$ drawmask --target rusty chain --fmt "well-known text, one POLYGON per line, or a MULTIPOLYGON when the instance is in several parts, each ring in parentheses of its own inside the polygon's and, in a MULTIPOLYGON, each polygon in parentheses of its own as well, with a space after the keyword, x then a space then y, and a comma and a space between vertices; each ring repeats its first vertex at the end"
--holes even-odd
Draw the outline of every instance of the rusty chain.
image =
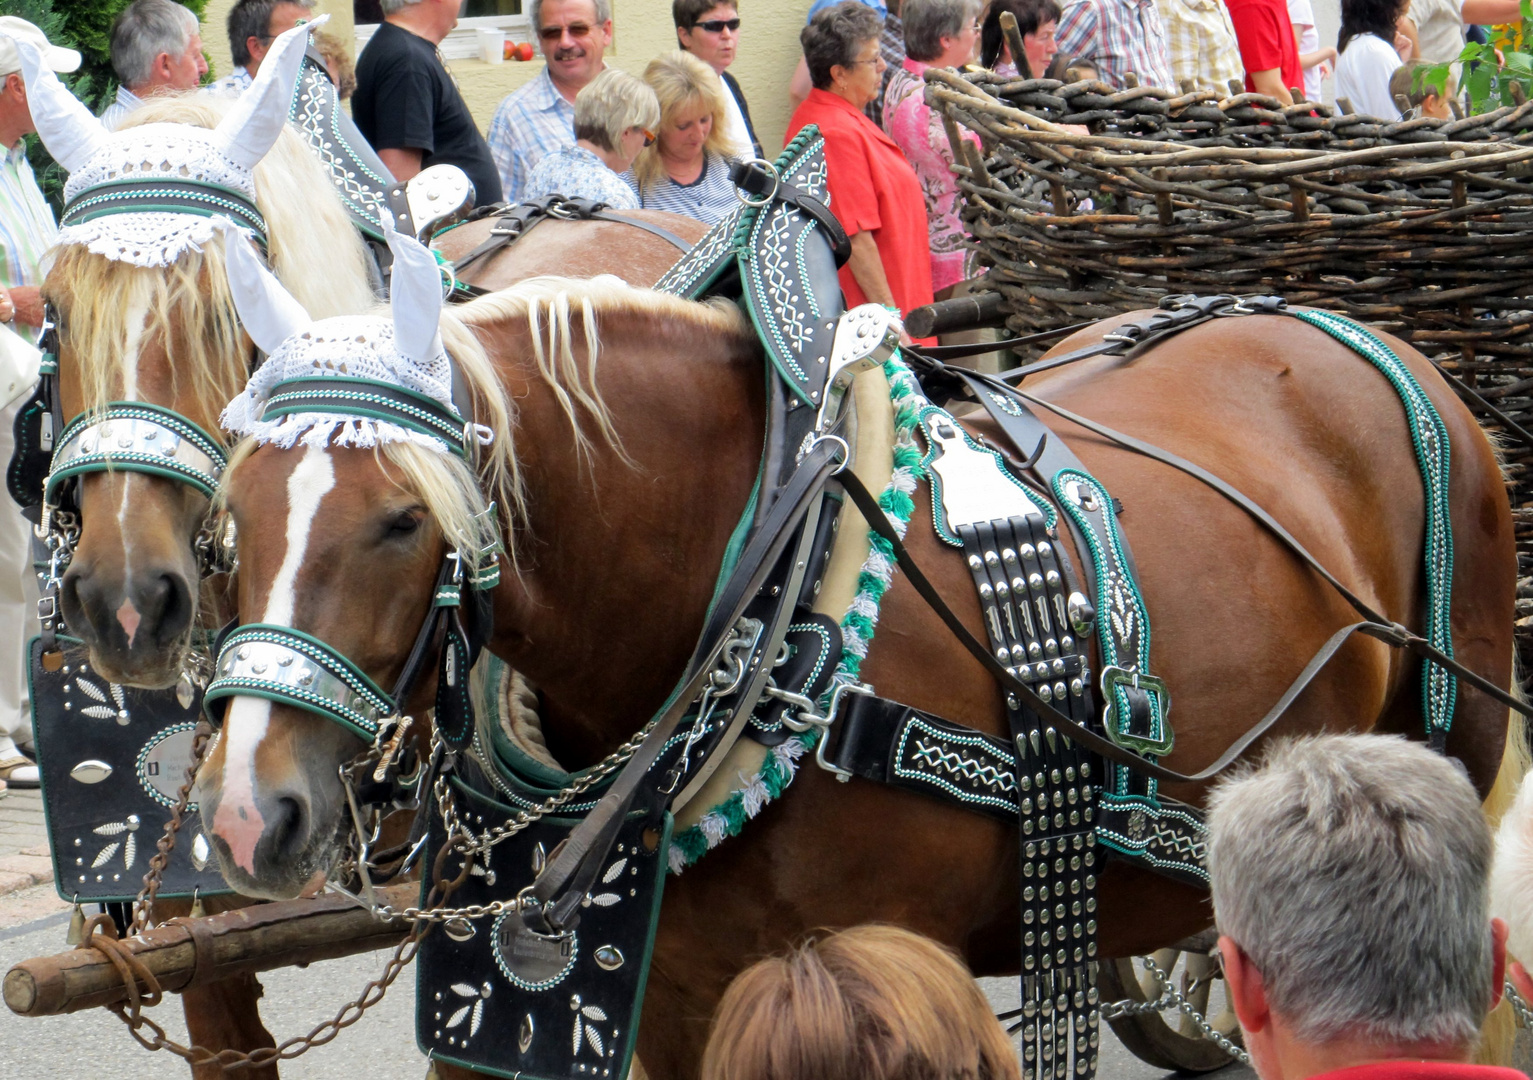
MULTIPOLYGON (((216 1051, 198 1045, 187 1047, 170 1038, 164 1029, 142 1011, 160 1002, 163 993, 157 979, 118 938, 109 916, 99 914, 88 923, 86 936, 77 948, 97 951, 111 962, 123 979, 129 1000, 107 1006, 128 1026, 130 1033, 140 1045, 151 1051, 166 1050, 195 1066, 215 1064, 225 1071, 262 1067, 300 1056, 311 1048, 331 1042, 343 1029, 357 1023, 367 1011, 381 1000, 402 971, 414 960, 422 940, 434 926, 430 921, 415 920, 408 935, 395 949, 379 977, 366 983, 360 995, 307 1033, 276 1045, 247 1052, 228 1049, 216 1051)), ((445 844, 437 855, 431 871, 434 884, 427 900, 428 907, 446 899, 467 879, 473 859, 467 858, 455 879, 443 882, 444 866, 453 849, 445 844)))

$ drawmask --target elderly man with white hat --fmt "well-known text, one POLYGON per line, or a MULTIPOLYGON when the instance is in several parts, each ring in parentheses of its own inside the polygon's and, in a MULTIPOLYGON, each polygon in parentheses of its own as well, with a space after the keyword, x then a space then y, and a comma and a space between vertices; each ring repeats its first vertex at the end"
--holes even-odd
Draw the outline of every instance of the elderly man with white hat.
MULTIPOLYGON (((39 188, 26 157, 24 136, 35 131, 17 50, 9 38, 0 35, 0 143, 5 155, 0 161, 0 323, 9 324, 0 333, 18 332, 30 341, 44 318, 39 288, 43 275, 41 261, 58 232, 53 213, 39 188)), ((32 741, 25 675, 25 643, 35 624, 36 585, 31 569, 30 526, 8 499, 0 510, 0 787, 38 787, 38 767, 26 758, 17 745, 32 741)), ((0 33, 33 43, 54 72, 76 71, 82 59, 77 51, 53 45, 37 27, 21 18, 0 16, 0 33)), ((0 409, 0 462, 9 460, 12 449, 12 424, 24 395, 0 409)))

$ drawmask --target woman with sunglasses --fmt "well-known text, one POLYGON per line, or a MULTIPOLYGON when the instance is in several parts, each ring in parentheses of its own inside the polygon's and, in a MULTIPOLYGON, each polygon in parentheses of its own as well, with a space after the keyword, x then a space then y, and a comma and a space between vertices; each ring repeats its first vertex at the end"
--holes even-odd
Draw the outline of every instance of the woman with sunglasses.
POLYGON ((643 148, 654 141, 654 129, 660 122, 661 110, 653 90, 642 80, 613 68, 605 69, 576 95, 574 110, 575 144, 544 155, 531 170, 523 198, 530 201, 555 193, 568 197, 591 199, 617 209, 639 209, 639 201, 633 189, 618 176, 628 170, 643 148))
POLYGON ((680 47, 712 67, 724 83, 726 111, 725 131, 733 147, 734 157, 763 157, 763 151, 754 131, 745 97, 739 83, 726 71, 738 54, 741 22, 736 5, 730 0, 673 0, 672 12, 680 47))
POLYGON ((740 205, 729 172, 732 147, 725 133, 725 90, 713 68, 686 52, 675 50, 650 61, 643 76, 659 101, 661 116, 654 144, 642 150, 627 178, 638 194, 641 207, 685 215, 712 224, 740 205))

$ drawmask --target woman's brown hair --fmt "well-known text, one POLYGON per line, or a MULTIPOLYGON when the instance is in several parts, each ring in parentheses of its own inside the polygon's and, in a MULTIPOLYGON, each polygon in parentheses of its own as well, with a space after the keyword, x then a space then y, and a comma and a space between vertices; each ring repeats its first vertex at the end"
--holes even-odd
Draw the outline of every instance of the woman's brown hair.
POLYGON ((955 955, 927 938, 891 925, 866 925, 811 939, 786 956, 764 959, 737 976, 720 1001, 702 1063, 702 1080, 1020 1080, 1016 1052, 971 974, 955 955))

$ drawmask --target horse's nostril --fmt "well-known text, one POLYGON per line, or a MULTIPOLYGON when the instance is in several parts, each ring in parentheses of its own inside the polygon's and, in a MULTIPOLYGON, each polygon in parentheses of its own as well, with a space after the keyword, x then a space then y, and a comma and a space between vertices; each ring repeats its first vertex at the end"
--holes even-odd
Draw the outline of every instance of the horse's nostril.
POLYGON ((141 607, 146 619, 154 629, 153 635, 157 644, 166 644, 178 638, 189 626, 193 615, 190 589, 184 577, 180 573, 168 572, 155 579, 145 593, 141 607), (154 618, 151 613, 156 613, 158 617, 154 618))
POLYGON ((274 800, 272 811, 267 823, 266 835, 270 853, 277 860, 284 861, 297 857, 304 851, 308 831, 304 804, 297 797, 285 796, 274 800))

